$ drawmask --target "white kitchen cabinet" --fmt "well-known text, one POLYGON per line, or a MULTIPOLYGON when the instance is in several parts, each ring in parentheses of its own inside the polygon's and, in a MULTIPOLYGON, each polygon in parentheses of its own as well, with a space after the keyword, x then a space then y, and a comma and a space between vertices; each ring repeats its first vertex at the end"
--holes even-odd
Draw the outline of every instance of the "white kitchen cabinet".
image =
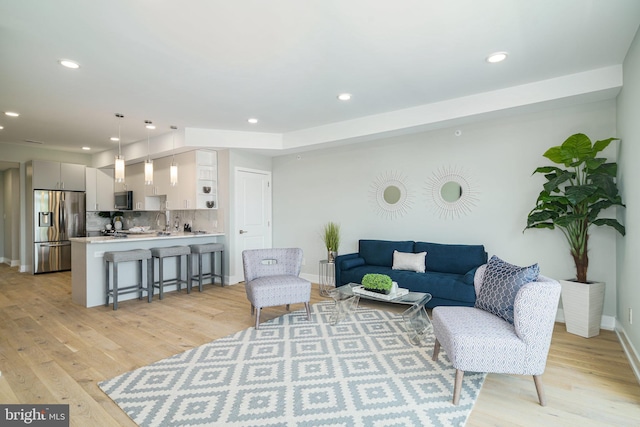
POLYGON ((33 171, 32 181, 34 189, 62 190, 73 191, 86 191, 85 172, 85 165, 36 160, 32 161, 33 171))
POLYGON ((145 199, 144 176, 144 163, 136 163, 125 167, 125 179, 126 191, 132 191, 133 201, 133 210, 145 210, 145 199))
POLYGON ((114 192, 121 192, 126 191, 128 190, 128 186, 126 180, 127 178, 126 173, 126 169, 125 172, 125 181, 123 182, 117 183, 119 182, 115 182, 115 177, 114 180, 114 192))
MULTIPOLYGON (((174 187, 170 187, 167 194, 167 209, 191 210, 200 209, 217 209, 217 152, 208 150, 198 150, 179 154, 175 156, 176 161, 178 165, 178 184, 174 187)), ((171 156, 167 159, 171 160, 171 156)))
POLYGON ((87 167, 85 171, 86 195, 86 211, 110 211, 114 210, 115 201, 114 200, 114 170, 110 169, 99 169, 87 167))
POLYGON ((187 152, 175 155, 175 160, 178 165, 178 182, 176 186, 170 187, 167 196, 167 209, 179 210, 194 209, 196 200, 195 195, 195 181, 194 177, 195 165, 195 156, 194 152, 187 152))
POLYGON ((134 164, 126 166, 125 177, 125 184, 115 184, 115 191, 133 191, 133 210, 150 210, 154 211, 163 209, 176 210, 217 209, 217 152, 208 150, 196 150, 175 155, 175 160, 178 165, 178 182, 176 186, 170 186, 170 167, 174 157, 168 156, 154 160, 154 170, 153 185, 144 185, 144 162, 134 164))
MULTIPOLYGON (((133 210, 152 211, 156 211, 161 209, 160 200, 160 196, 149 196, 144 181, 144 162, 138 163, 126 166, 125 175, 125 186, 122 187, 128 191, 132 191, 133 201, 133 210)), ((155 181, 155 172, 154 170, 154 183, 155 181)))
MULTIPOLYGON (((169 166, 170 166, 171 158, 166 157, 160 158, 153 161, 154 166, 153 183, 152 185, 144 185, 145 196, 163 196, 167 195, 170 189, 169 166)), ((143 182, 144 180, 144 162, 143 164, 143 182)))

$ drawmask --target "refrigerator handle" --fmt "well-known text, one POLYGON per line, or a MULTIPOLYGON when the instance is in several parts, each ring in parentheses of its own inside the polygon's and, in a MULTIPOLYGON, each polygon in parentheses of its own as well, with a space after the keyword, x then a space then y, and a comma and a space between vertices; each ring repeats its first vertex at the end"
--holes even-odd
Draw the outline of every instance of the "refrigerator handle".
MULTIPOLYGON (((66 223, 65 208, 65 204, 64 200, 61 200, 59 206, 59 211, 60 225, 59 223, 60 232, 63 236, 66 235, 66 223)), ((67 237, 63 237, 63 239, 65 238, 67 237)))

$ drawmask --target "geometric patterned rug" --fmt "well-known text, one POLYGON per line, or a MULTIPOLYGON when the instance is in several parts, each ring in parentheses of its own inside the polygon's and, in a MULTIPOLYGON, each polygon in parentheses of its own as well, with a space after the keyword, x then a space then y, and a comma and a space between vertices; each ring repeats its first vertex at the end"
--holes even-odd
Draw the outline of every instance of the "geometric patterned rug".
POLYGON ((260 324, 260 330, 250 328, 100 383, 100 387, 139 426, 380 426, 463 426, 469 416, 486 374, 465 372, 459 406, 451 404, 455 372, 442 349, 437 363, 431 360, 434 338, 432 334, 422 346, 414 346, 408 341, 400 315, 374 309, 358 308, 357 312, 334 327, 328 323, 333 302, 321 302, 312 306, 312 318, 309 322, 303 309, 260 324))

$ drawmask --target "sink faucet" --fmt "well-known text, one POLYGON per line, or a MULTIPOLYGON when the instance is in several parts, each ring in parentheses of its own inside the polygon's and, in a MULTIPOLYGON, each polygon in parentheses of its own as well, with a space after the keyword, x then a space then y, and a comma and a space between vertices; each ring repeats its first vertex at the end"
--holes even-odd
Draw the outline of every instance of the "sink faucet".
POLYGON ((165 220, 164 223, 164 231, 169 231, 170 229, 170 216, 168 211, 159 211, 156 216, 156 223, 159 227, 160 225, 159 219, 160 215, 164 216, 165 220))

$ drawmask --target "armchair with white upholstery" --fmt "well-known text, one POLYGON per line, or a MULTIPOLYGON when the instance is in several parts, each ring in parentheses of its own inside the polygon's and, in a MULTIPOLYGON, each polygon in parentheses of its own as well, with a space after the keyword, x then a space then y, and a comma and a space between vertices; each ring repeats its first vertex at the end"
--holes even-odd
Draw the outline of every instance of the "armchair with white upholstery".
POLYGON ((258 329, 261 308, 285 304, 288 311, 291 304, 304 303, 309 321, 310 317, 310 309, 309 305, 311 289, 311 283, 299 277, 302 263, 303 251, 299 248, 273 248, 267 249, 246 250, 242 252, 245 286, 247 297, 251 304, 251 315, 257 308, 255 328, 258 329))
MULTIPOLYGON (((543 407, 546 403, 541 378, 546 366, 560 293, 560 284, 556 281, 539 275, 537 281, 524 284, 517 292, 513 306, 513 324, 494 314, 476 307, 435 307, 432 312, 432 322, 436 339, 432 360, 437 361, 440 348, 444 349, 448 358, 456 370, 453 398, 453 404, 457 405, 460 398, 463 376, 465 371, 478 372, 533 375, 539 401, 543 407)), ((478 269, 475 276, 476 294, 481 288, 486 264, 478 269)))

